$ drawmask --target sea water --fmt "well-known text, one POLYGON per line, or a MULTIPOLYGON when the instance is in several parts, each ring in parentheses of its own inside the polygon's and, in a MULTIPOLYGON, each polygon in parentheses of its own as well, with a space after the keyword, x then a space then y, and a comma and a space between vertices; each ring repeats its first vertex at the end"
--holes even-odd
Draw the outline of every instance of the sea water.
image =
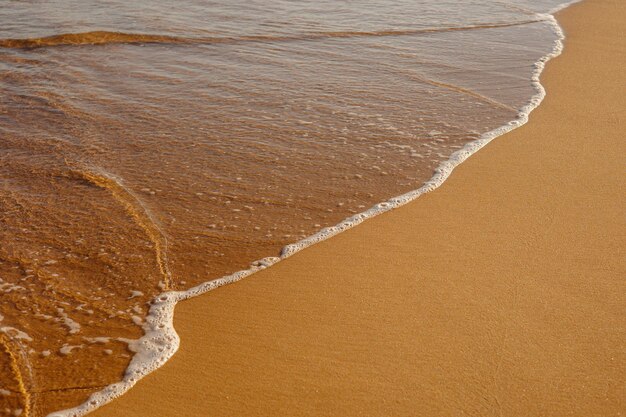
POLYGON ((544 95, 536 80, 545 60, 559 51, 561 34, 550 13, 564 3, 559 0, 498 1, 494 0, 300 1, 183 0, 174 3, 161 0, 58 0, 46 1, 5 1, 0 7, 0 410, 38 416, 83 404, 72 412, 81 414, 129 388, 141 376, 162 364, 176 349, 178 341, 170 322, 175 301, 241 278, 292 253, 437 187, 457 164, 494 137, 522 123, 544 95))

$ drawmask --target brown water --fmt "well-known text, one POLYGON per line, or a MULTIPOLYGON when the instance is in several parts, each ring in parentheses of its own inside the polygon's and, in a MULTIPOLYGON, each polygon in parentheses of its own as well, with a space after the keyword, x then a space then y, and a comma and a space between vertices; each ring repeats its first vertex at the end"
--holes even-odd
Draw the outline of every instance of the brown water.
POLYGON ((123 339, 137 339, 151 299, 163 290, 182 289, 244 268, 254 260, 277 254, 280 248, 388 198, 419 187, 450 154, 482 134, 510 121, 534 93, 530 80, 534 62, 551 50, 555 34, 534 12, 547 10, 560 2, 551 0, 517 2, 433 1, 272 2, 215 1, 143 2, 57 0, 48 2, 6 0, 0 9, 0 414, 39 416, 83 402, 90 393, 119 379, 132 355, 123 339))

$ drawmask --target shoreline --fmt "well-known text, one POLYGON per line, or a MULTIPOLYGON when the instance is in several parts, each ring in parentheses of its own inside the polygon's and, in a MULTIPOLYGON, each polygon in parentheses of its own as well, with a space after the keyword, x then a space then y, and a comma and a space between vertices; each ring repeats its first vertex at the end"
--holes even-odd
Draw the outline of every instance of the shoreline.
MULTIPOLYGON (((301 261, 300 260, 304 258, 307 259, 314 258, 319 255, 312 254, 310 253, 314 248, 310 248, 309 250, 302 253, 298 252, 298 261, 294 260, 295 261, 289 261, 292 262, 288 265, 283 266, 283 263, 272 268, 266 271, 259 272, 259 274, 255 276, 255 280, 249 280, 243 281, 247 283, 251 281, 257 282, 256 281, 256 279, 261 280, 274 279, 278 279, 280 280, 280 276, 285 276, 285 270, 289 271, 293 269, 294 268, 294 264, 296 264, 301 261), (280 270, 276 270, 276 268, 279 268, 280 266, 280 270), (275 278, 277 275, 279 278, 275 278), (307 254, 306 256, 303 254, 307 254)), ((364 225, 359 228, 342 233, 338 235, 335 239, 321 243, 320 245, 316 245, 315 247, 316 252, 324 251, 329 245, 331 246, 335 245, 335 244, 331 242, 335 242, 340 236, 342 241, 348 239, 349 241, 350 237, 343 236, 349 234, 352 236, 355 234, 367 235, 368 231, 367 230, 363 231, 360 230, 365 227, 366 227, 370 229, 376 228, 376 225, 372 225, 371 224, 372 221, 377 221, 377 223, 389 223, 389 217, 393 216, 393 213, 404 210, 408 210, 410 209, 404 207, 397 210, 395 210, 385 215, 388 217, 383 216, 385 220, 378 220, 382 218, 380 217, 376 217, 376 219, 373 219, 365 225, 364 225), (324 248, 318 250, 318 246, 322 246, 323 244, 324 248), (357 231, 361 231, 360 233, 357 231), (370 225, 372 226, 366 226, 370 225)), ((237 288, 231 289, 231 286, 229 286, 227 291, 233 291, 229 293, 229 297, 235 297, 236 298, 232 300, 232 303, 237 304, 238 302, 241 303, 241 298, 249 297, 251 295, 248 293, 244 293, 238 298, 237 294, 237 290, 242 287, 238 286, 234 286, 237 288)), ((203 299, 201 303, 198 297, 196 299, 188 301, 187 303, 184 303, 179 306, 178 305, 179 309, 183 309, 192 308, 186 306, 191 305, 191 303, 194 303, 194 305, 200 304, 211 303, 211 299, 203 299)), ((105 407, 96 413, 95 415, 120 415, 118 414, 99 414, 100 412, 104 413, 111 409, 115 408, 119 403, 120 405, 120 401, 117 401, 115 402, 109 406, 105 407)), ((174 319, 177 323, 176 328, 178 329, 182 327, 188 327, 179 322, 181 322, 181 318, 179 316, 179 312, 174 319)), ((410 206, 413 207, 416 205, 421 205, 422 200, 424 197, 423 198, 418 200, 417 202, 410 204, 406 207, 410 206)), ((194 323, 194 319, 190 319, 186 318, 185 321, 188 325, 193 325, 194 323)), ((328 258, 328 255, 320 258, 319 260, 321 260, 325 262, 329 262, 332 260, 328 258)), ((136 389, 132 391, 131 390, 131 394, 135 392, 138 388, 141 388, 145 386, 147 386, 142 381, 136 389)), ((393 201, 398 201, 398 205, 403 205, 405 201, 401 201, 397 199, 393 199, 389 201, 395 202, 393 201)), ((287 247, 287 249, 285 253, 286 256, 291 256, 293 252, 290 252, 289 247, 287 247)), ((432 216, 426 215, 425 215, 420 218, 423 220, 425 220, 432 216)), ((294 287, 292 289, 299 290, 298 285, 294 283, 295 284, 290 284, 294 287)), ((170 344, 173 348, 172 341, 172 340, 165 341, 165 345, 170 344)), ((214 287, 219 286, 215 285, 215 281, 213 281, 213 284, 209 283, 208 284, 209 287, 214 287)), ((199 321, 203 321, 196 317, 195 320, 195 325, 197 325, 199 321)), ((141 414, 137 414, 138 410, 134 411, 131 412, 133 413, 128 415, 139 415, 141 414)), ((344 267, 342 273, 338 272, 341 276, 341 273, 346 274, 346 269, 350 269, 344 267)), ((145 382, 149 385, 151 380, 149 377, 145 382)), ((383 207, 384 211, 388 211, 392 208, 383 207)), ((594 2, 590 1, 590 3, 596 4, 600 4, 601 2, 600 1, 596 2, 594 2)), ((240 274, 235 278, 240 279, 244 277, 240 274)), ((506 133, 506 136, 513 135, 517 130, 515 132, 511 133, 506 133)), ((343 230, 342 226, 336 231, 339 232, 343 231, 343 230)), ((250 286, 255 287, 258 289, 258 288, 260 288, 255 286, 259 284, 250 284, 250 286)), ((168 363, 164 369, 169 369, 170 363, 168 363)), ((488 141, 482 144, 481 143, 479 148, 491 140, 490 138, 488 141)), ((225 301, 228 297, 224 296, 223 297, 219 297, 225 301)), ((268 264, 275 262, 275 260, 270 260, 269 259, 268 264)), ((360 218, 362 219, 356 219, 358 220, 357 224, 361 222, 364 219, 360 218)), ((443 179, 441 182, 446 179, 447 175, 448 174, 445 174, 443 179)), ((127 397, 129 396, 125 396, 121 401, 124 402, 127 397)), ((448 182, 444 183, 444 187, 445 189, 448 183, 448 182)), ((310 297, 314 297, 316 296, 312 293, 308 295, 312 296, 310 297)), ((456 198, 464 196, 462 195, 464 194, 458 194, 460 195, 456 198)), ((304 282, 308 285, 312 283, 309 282, 304 282)), ((222 285, 225 282, 220 282, 219 285, 222 285)), ((526 151, 532 153, 532 148, 531 150, 526 151)), ((470 161, 474 161, 475 156, 470 161)), ((183 334, 183 340, 185 340, 185 336, 183 334)), ((255 410, 253 407, 251 410, 247 410, 250 411, 255 410)), ((454 168, 458 163, 451 167, 454 168)), ((442 191, 441 190, 436 193, 434 194, 437 194, 442 191)), ((207 406, 212 405, 209 403, 207 403, 207 406)), ((223 292, 224 290, 223 288, 221 291, 220 289, 220 295, 222 290, 223 292)), ((183 359, 177 361, 177 363, 181 363, 179 362, 183 359)), ((145 415, 154 415, 149 413, 145 415)), ((479 155, 483 155, 482 154, 484 151, 479 154, 479 155)), ((467 193, 466 191, 465 197, 467 197, 467 193)), ((341 241, 337 244, 341 245, 341 241)), ((350 243, 354 246, 354 242, 350 243)), ((255 304, 253 309, 257 307, 255 304)), ((199 308, 202 308, 200 309, 207 307, 205 306, 199 308)), ((206 376, 210 378, 210 375, 206 375, 206 376)), ((124 407, 125 406, 119 405, 120 407, 124 407)), ((493 137, 500 136, 501 135, 497 135, 493 137)), ((161 373, 158 373, 154 375, 158 375, 161 373)), ((378 211, 375 215, 379 214, 378 211)), ((335 234, 330 234, 330 236, 334 235, 335 234)), ((218 294, 217 292, 215 293, 211 293, 214 294, 218 294)), ((512 127, 517 127, 517 125, 516 125, 512 127)), ((491 150, 491 147, 487 148, 491 150)), ((468 156, 470 155, 467 155, 463 160, 468 156)), ((466 164, 463 164, 464 168, 466 164)), ((418 195, 422 193, 420 191, 418 195)), ((448 194, 452 194, 449 191, 448 194)), ((429 193, 428 196, 432 196, 429 193)), ((325 239, 328 236, 324 236, 325 239)), ((299 246, 298 249, 302 249, 299 246)), ((261 285, 262 288, 265 285, 261 285)), ((235 323, 231 323, 232 326, 235 323)), ((195 346, 196 349, 199 346, 195 346)), ((141 393, 140 393, 136 395, 141 395, 141 393)), ((198 393, 194 394, 198 396, 198 393)), ((133 400, 129 400, 125 402, 125 403, 129 401, 133 400)), ((178 357, 177 355, 174 360, 178 357)), ((137 405, 142 405, 140 404, 134 404, 137 405)), ((430 197, 431 199, 435 197, 430 197)), ((401 215, 395 215, 397 216, 395 217, 399 216, 401 215)), ((329 271, 327 270, 326 272, 331 272, 329 271)), ((334 269, 332 272, 335 272, 334 269)), ((542 80, 543 82, 543 78, 542 76, 542 80)), ((451 172, 451 170, 447 172, 451 172)), ((253 271, 251 272, 255 272, 257 271, 253 271)), ((173 354, 173 350, 171 353, 173 354)), ((504 140, 504 137, 503 139, 500 140, 504 140)), ((461 160, 459 163, 462 162, 461 160)), ((187 296, 186 294, 185 299, 187 296)), ((127 412, 131 413, 130 411, 127 412)), ((473 164, 476 165, 476 163, 473 164)), ((416 197, 411 198, 412 199, 416 197)), ((209 348, 206 349, 209 350, 209 348)), ((226 369, 223 370, 226 371, 226 369)), ((439 185, 438 183, 437 186, 439 185)), ((352 226, 351 224, 350 227, 352 226)), ((384 227, 383 230, 385 229, 384 227)), ((246 285, 248 284, 243 284, 246 285)), ((229 310, 224 310, 227 311, 229 310)), ((196 315, 198 314, 193 314, 196 315)), ((211 332, 213 331, 212 329, 211 332)), ((175 347, 174 350, 175 352, 175 347)), ((130 381, 133 382, 135 381, 130 381)), ((161 389, 163 388, 162 386, 161 389)), ((147 397, 150 398, 152 397, 147 397)))
POLYGON ((562 4, 546 13, 536 13, 536 22, 548 22, 557 38, 553 43, 551 52, 539 59, 534 65, 534 71, 530 80, 535 93, 519 111, 516 119, 485 133, 478 139, 467 144, 439 165, 430 179, 422 184, 419 188, 379 203, 364 211, 345 219, 336 225, 325 228, 297 242, 284 246, 278 257, 268 257, 251 262, 249 269, 241 270, 229 275, 208 281, 184 291, 167 291, 156 296, 151 302, 150 312, 143 327, 144 336, 136 340, 122 339, 135 354, 121 381, 112 384, 93 394, 83 403, 73 408, 49 413, 50 417, 72 416, 85 415, 124 394, 140 380, 165 364, 178 351, 180 339, 173 325, 175 307, 179 302, 202 295, 222 286, 237 282, 277 263, 317 243, 324 241, 369 219, 409 203, 422 195, 435 190, 445 182, 454 169, 493 140, 527 123, 530 113, 540 105, 546 94, 540 81, 540 77, 548 61, 560 55, 563 49, 564 34, 553 14, 583 0, 572 0, 562 4))

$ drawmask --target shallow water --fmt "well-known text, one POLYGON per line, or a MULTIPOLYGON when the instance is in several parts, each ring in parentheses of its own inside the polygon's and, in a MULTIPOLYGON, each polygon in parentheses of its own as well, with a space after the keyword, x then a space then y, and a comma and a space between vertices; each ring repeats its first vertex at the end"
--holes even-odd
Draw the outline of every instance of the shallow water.
POLYGON ((80 403, 92 392, 120 378, 131 356, 126 340, 139 338, 150 299, 164 290, 183 289, 246 267, 251 261, 279 253, 280 248, 380 201, 419 187, 453 151, 513 118, 534 93, 530 79, 535 61, 551 51, 556 35, 537 12, 547 12, 560 1, 396 1, 304 2, 214 1, 146 1, 7 1, 0 9, 0 377, 0 410, 37 416, 80 403))

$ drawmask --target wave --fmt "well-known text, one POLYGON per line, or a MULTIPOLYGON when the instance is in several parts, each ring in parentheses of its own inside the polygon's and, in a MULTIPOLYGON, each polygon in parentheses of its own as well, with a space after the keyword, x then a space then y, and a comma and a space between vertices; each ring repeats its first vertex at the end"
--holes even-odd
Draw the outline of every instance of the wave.
MULTIPOLYGON (((88 413, 122 395, 134 386, 139 380, 160 367, 170 359, 178 349, 180 341, 173 324, 175 306, 179 302, 205 293, 222 286, 239 281, 282 260, 310 246, 334 236, 371 218, 409 203, 424 194, 435 190, 445 182, 455 168, 496 138, 527 123, 531 112, 538 107, 546 96, 546 92, 540 81, 540 76, 549 60, 561 54, 565 36, 560 26, 552 14, 581 0, 572 0, 550 11, 550 14, 541 14, 532 22, 548 21, 557 37, 551 52, 536 62, 531 80, 536 93, 523 108, 519 110, 517 118, 502 126, 484 134, 478 139, 469 143, 454 153, 437 168, 432 178, 417 189, 376 205, 365 211, 346 219, 335 226, 325 228, 313 235, 283 248, 279 257, 268 257, 252 263, 248 269, 201 284, 185 291, 170 291, 162 293, 152 300, 149 313, 143 326, 144 336, 137 340, 129 341, 129 347, 135 354, 122 380, 92 394, 86 402, 73 408, 51 413, 47 417, 80 417, 88 413)), ((424 31, 379 32, 379 36, 390 34, 405 34, 424 33, 424 31)), ((340 32, 346 34, 333 37, 363 36, 364 32, 340 32)), ((375 36, 370 32, 365 32, 365 36, 375 36)), ((467 30, 467 28, 451 30, 467 30)))
POLYGON ((130 189, 125 186, 121 180, 101 169, 91 169, 85 168, 72 169, 71 174, 111 193, 113 197, 126 211, 133 220, 145 233, 148 238, 154 245, 156 261, 163 280, 163 289, 167 291, 171 289, 172 274, 168 266, 167 252, 168 242, 165 234, 159 226, 153 215, 143 203, 130 189))
POLYGON ((103 31, 91 31, 93 32, 73 33, 62 34, 38 38, 10 39, 0 39, 0 47, 4 48, 21 49, 30 49, 59 46, 80 45, 130 44, 155 43, 183 43, 186 39, 169 36, 160 35, 138 34, 103 31))
POLYGON ((0 39, 0 48, 15 49, 32 49, 62 46, 127 44, 224 44, 251 42, 274 42, 307 41, 327 39, 370 37, 405 36, 436 33, 502 28, 525 25, 546 20, 539 18, 524 21, 500 23, 484 23, 467 26, 396 30, 364 31, 343 31, 319 32, 290 35, 257 35, 210 37, 180 37, 176 36, 119 32, 107 31, 96 31, 60 34, 44 37, 32 38, 0 39))

